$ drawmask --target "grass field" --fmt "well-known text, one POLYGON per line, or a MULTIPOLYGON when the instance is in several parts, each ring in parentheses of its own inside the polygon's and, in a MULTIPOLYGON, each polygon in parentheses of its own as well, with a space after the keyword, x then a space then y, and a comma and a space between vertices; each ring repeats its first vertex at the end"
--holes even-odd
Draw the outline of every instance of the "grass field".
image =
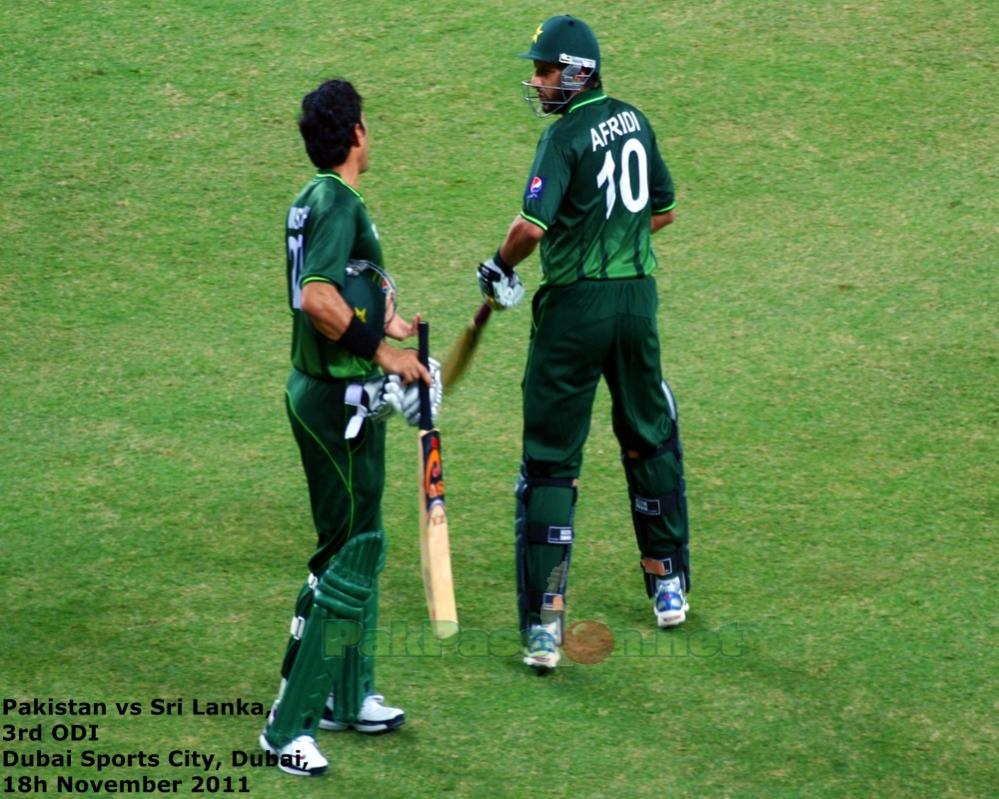
MULTIPOLYGON (((544 680, 527 673, 513 652, 512 489, 519 458, 519 384, 530 318, 525 306, 494 319, 467 380, 446 399, 441 419, 459 607, 468 634, 444 652, 421 646, 414 431, 391 424, 385 513, 391 548, 383 585, 380 687, 410 718, 399 734, 371 739, 352 733, 322 738, 331 773, 313 781, 228 764, 232 750, 254 751, 260 718, 192 716, 193 700, 271 702, 289 615, 312 541, 305 484, 281 403, 289 348, 281 230, 288 202, 311 174, 294 125, 299 98, 326 76, 347 76, 365 96, 373 164, 362 185, 408 313, 423 311, 442 354, 479 302, 472 268, 495 249, 515 212, 542 127, 518 98, 528 64, 515 58, 545 15, 574 9, 471 3, 58 2, 12 0, 0 18, 0 356, 4 368, 0 455, 0 692, 4 698, 140 702, 141 715, 0 717, 0 794, 60 795, 56 779, 178 778, 188 796, 199 769, 167 763, 171 751, 209 752, 227 761, 213 777, 245 779, 251 797, 985 797, 997 794, 997 381, 996 10, 989 2, 637 2, 577 7, 601 38, 608 92, 637 104, 652 119, 678 186, 678 222, 658 235, 664 368, 680 402, 692 520, 693 610, 682 632, 656 634, 641 584, 606 392, 600 390, 582 478, 568 620, 599 620, 615 632, 619 648, 600 665, 569 665, 544 680), (84 753, 159 755, 160 766, 97 770, 81 763, 84 753), (99 741, 53 742, 58 723, 97 723, 99 741), (72 766, 27 767, 21 757, 70 750, 72 766), (152 715, 155 697, 185 701, 185 715, 152 715), (44 741, 10 740, 41 723, 44 741)), ((539 281, 536 257, 521 270, 530 290, 539 281)))

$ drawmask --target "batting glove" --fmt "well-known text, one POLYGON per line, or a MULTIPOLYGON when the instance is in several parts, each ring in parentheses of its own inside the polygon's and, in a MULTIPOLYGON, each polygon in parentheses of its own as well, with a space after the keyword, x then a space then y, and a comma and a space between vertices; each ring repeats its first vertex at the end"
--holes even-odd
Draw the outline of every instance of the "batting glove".
POLYGON ((397 412, 401 414, 405 395, 405 389, 399 376, 393 374, 384 377, 385 383, 383 391, 383 396, 386 403, 391 409, 391 412, 397 412))
POLYGON ((477 270, 478 281, 483 297, 494 309, 501 310, 515 306, 524 298, 525 290, 521 281, 514 268, 503 262, 498 251, 493 257, 481 263, 477 270))
MULTIPOLYGON (((419 393, 420 381, 415 381, 405 387, 401 405, 399 409, 409 425, 418 427, 420 420, 420 404, 419 393)), ((430 395, 431 417, 431 424, 435 423, 442 403, 443 395, 443 387, 439 362, 435 359, 429 357, 428 368, 433 382, 429 389, 430 395)))
POLYGON ((389 375, 370 380, 362 384, 358 383, 348 385, 345 396, 345 404, 356 407, 355 415, 349 420, 345 433, 345 439, 355 438, 359 433, 365 420, 379 421, 386 418, 401 407, 401 401, 393 401, 397 396, 402 397, 402 386, 398 375, 389 375))

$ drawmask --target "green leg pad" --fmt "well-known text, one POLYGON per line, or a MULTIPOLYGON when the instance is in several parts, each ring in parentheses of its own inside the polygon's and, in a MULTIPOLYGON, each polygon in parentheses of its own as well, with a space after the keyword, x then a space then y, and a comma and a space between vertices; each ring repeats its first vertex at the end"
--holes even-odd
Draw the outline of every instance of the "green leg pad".
MULTIPOLYGON (((653 457, 645 459, 624 458, 624 466, 629 488, 632 516, 638 547, 643 558, 662 560, 668 558, 682 575, 684 587, 690 589, 688 552, 689 528, 682 455, 678 447, 656 453, 653 457)), ((647 578, 647 590, 651 591, 653 583, 647 578)))
POLYGON ((327 645, 333 644, 335 651, 328 650, 329 654, 341 653, 334 659, 335 667, 333 683, 334 703, 334 718, 337 722, 350 723, 356 721, 365 697, 374 692, 374 658, 373 643, 377 624, 378 594, 378 576, 384 566, 384 547, 371 573, 368 596, 357 610, 358 624, 345 630, 345 634, 340 641, 327 635, 327 645))
POLYGON ((519 612, 521 631, 526 643, 527 631, 531 625, 557 623, 560 637, 565 605, 565 597, 574 536, 573 523, 577 492, 574 478, 535 478, 522 476, 517 485, 516 544, 519 612))
POLYGON ((361 691, 362 701, 365 696, 377 693, 375 681, 375 644, 377 633, 379 601, 378 576, 385 567, 385 548, 383 548, 381 557, 376 568, 376 575, 372 587, 372 594, 365 605, 363 622, 364 630, 364 635, 361 646, 361 691))
MULTIPOLYGON (((303 585, 295 604, 295 620, 296 624, 308 619, 313 605, 313 597, 314 591, 310 583, 311 576, 303 585)), ((289 676, 301 642, 301 632, 296 633, 293 631, 288 640, 281 670, 281 677, 286 680, 289 676)))
POLYGON ((312 607, 305 625, 286 685, 273 718, 266 730, 267 740, 276 748, 282 747, 299 735, 315 735, 331 684, 335 692, 338 721, 354 721, 364 696, 361 692, 360 646, 364 636, 365 607, 374 596, 378 569, 384 558, 384 535, 379 531, 360 534, 350 539, 336 555, 315 588, 312 607))

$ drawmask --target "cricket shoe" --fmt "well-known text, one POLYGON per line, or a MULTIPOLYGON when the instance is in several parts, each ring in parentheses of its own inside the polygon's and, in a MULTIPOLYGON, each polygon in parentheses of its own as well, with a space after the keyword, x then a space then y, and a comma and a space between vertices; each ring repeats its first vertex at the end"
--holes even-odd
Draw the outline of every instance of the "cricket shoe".
POLYGON ((392 731, 403 725, 405 721, 404 710, 384 705, 384 696, 379 694, 368 695, 363 702, 356 721, 352 722, 341 722, 334 719, 334 696, 331 692, 327 699, 319 725, 320 729, 330 731, 341 731, 351 728, 366 734, 374 734, 392 731))
POLYGON ((689 605, 684 595, 679 576, 668 580, 657 580, 653 607, 659 627, 664 628, 676 627, 684 623, 689 605))
POLYGON ((532 625, 528 632, 528 642, 523 660, 524 664, 536 669, 540 674, 554 669, 560 660, 560 653, 555 635, 557 624, 553 623, 546 625, 532 625))
POLYGON ((307 735, 300 735, 284 746, 279 748, 273 746, 268 740, 265 731, 260 734, 259 744, 270 756, 267 762, 275 764, 286 773, 298 776, 317 776, 322 774, 327 770, 328 762, 318 749, 314 738, 307 735))

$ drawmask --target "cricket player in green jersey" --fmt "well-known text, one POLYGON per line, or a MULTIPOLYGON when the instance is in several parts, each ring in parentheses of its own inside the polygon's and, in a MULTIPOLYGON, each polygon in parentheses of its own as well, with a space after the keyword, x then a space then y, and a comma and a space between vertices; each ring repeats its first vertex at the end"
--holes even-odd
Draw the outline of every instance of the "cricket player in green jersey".
POLYGON ((288 297, 292 320, 291 372, 286 386, 286 407, 307 480, 318 544, 308 563, 309 575, 298 596, 281 672, 281 687, 259 742, 274 765, 293 775, 319 775, 328 765, 316 743, 316 729, 377 733, 396 729, 405 721, 403 710, 387 706, 375 691, 373 641, 378 609, 378 576, 384 565, 385 541, 381 510, 385 468, 385 419, 394 409, 415 425, 419 420, 418 381, 431 385, 432 413, 440 407, 441 387, 437 362, 425 369, 414 350, 389 346, 384 335, 401 340, 414 334, 419 317, 408 323, 395 313, 395 286, 383 267, 380 239, 357 185, 368 166, 368 130, 357 91, 347 81, 331 79, 303 98, 299 127, 308 155, 318 171, 291 203, 285 227, 288 297))
POLYGON ((599 44, 588 24, 564 14, 550 18, 537 27, 524 57, 534 62, 533 78, 523 83, 525 96, 539 116, 559 117, 542 133, 525 189, 522 208, 496 254, 478 266, 478 281, 484 296, 495 308, 511 307, 521 301, 525 290, 514 268, 540 245, 542 282, 532 301, 532 328, 523 384, 523 460, 516 492, 516 559, 520 623, 525 645, 525 663, 541 671, 554 668, 559 660, 578 484, 596 387, 602 375, 611 392, 613 429, 621 450, 645 584, 659 627, 674 627, 685 622, 689 587, 688 524, 683 467, 675 400, 661 373, 657 319, 656 256, 650 244, 652 234, 674 220, 675 188, 647 116, 631 105, 606 95, 601 85, 599 44))

